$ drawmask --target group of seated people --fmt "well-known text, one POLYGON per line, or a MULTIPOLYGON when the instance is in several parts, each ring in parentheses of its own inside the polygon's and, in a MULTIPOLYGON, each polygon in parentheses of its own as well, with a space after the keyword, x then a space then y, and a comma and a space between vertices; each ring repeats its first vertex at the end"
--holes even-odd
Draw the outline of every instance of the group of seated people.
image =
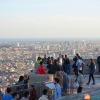
POLYGON ((28 90, 21 91, 15 92, 14 93, 10 87, 7 87, 6 91, 5 92, 7 93, 3 94, 2 95, 0 100, 36 100, 36 91, 34 86, 32 85, 31 84, 31 88, 32 89, 28 90), (23 93, 23 97, 22 95, 23 93), (22 97, 21 98, 21 96, 22 96, 22 97))
POLYGON ((49 63, 45 68, 43 64, 44 64, 43 61, 41 61, 39 66, 37 66, 36 70, 38 74, 47 74, 45 73, 51 74, 55 74, 58 70, 59 72, 62 67, 59 65, 59 61, 58 60, 54 60, 54 64, 51 59, 50 61, 49 59, 49 63))
MULTIPOLYGON (((19 94, 16 92, 12 93, 11 94, 12 90, 11 92, 11 88, 8 87, 6 90, 6 93, 3 95, 1 100, 18 100, 19 98, 19 94)), ((29 100, 30 96, 30 92, 29 91, 25 91, 24 94, 24 96, 20 99, 23 100, 29 100)))
POLYGON ((16 90, 27 89, 28 87, 28 83, 29 77, 26 75, 22 76, 22 74, 19 78, 19 80, 16 84, 16 88, 17 86, 16 90))

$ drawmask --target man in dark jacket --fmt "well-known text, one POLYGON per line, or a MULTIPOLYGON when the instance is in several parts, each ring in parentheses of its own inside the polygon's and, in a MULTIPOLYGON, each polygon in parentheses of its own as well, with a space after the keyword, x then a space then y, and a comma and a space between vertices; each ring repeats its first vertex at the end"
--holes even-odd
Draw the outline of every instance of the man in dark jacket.
POLYGON ((68 74, 70 74, 70 61, 68 57, 67 56, 66 54, 65 56, 65 72, 68 74))
POLYGON ((52 74, 52 66, 53 68, 52 60, 49 60, 49 64, 47 65, 48 73, 51 74, 52 74))
POLYGON ((97 62, 99 69, 99 74, 100 72, 100 56, 97 57, 97 62))
POLYGON ((58 65, 58 60, 54 60, 54 63, 51 69, 51 74, 55 74, 57 71, 61 71, 59 70, 61 69, 59 63, 58 65))

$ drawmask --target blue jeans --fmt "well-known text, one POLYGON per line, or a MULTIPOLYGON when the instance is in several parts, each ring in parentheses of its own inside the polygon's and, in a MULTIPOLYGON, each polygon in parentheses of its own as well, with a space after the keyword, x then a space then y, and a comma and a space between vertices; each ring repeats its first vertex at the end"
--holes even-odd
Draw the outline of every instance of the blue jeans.
POLYGON ((84 77, 84 71, 82 69, 82 73, 84 77))
POLYGON ((70 64, 66 64, 66 73, 69 74, 70 74, 70 64))
POLYGON ((67 86, 63 86, 64 93, 65 92, 67 92, 67 86))

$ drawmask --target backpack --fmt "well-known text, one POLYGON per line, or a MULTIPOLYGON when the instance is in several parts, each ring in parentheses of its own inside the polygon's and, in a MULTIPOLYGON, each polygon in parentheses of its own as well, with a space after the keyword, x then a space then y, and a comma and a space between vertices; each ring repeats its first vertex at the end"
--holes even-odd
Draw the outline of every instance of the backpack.
POLYGON ((34 87, 30 92, 30 93, 31 98, 30 96, 31 100, 36 100, 36 91, 34 87))

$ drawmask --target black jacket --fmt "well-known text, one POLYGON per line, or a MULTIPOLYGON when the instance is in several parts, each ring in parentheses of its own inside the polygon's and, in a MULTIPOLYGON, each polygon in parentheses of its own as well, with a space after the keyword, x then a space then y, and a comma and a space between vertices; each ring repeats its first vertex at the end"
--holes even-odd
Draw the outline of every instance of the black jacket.
POLYGON ((97 59, 97 63, 100 64, 100 56, 98 56, 97 59))
POLYGON ((90 63, 89 70, 90 68, 91 72, 92 74, 95 70, 95 64, 94 63, 90 63))
POLYGON ((48 64, 47 67, 49 75, 50 74, 52 74, 52 70, 53 64, 48 64))
POLYGON ((52 68, 51 69, 51 74, 54 74, 58 71, 60 71, 60 66, 57 64, 53 64, 52 68))
POLYGON ((65 64, 70 64, 70 62, 69 58, 65 58, 65 64))

